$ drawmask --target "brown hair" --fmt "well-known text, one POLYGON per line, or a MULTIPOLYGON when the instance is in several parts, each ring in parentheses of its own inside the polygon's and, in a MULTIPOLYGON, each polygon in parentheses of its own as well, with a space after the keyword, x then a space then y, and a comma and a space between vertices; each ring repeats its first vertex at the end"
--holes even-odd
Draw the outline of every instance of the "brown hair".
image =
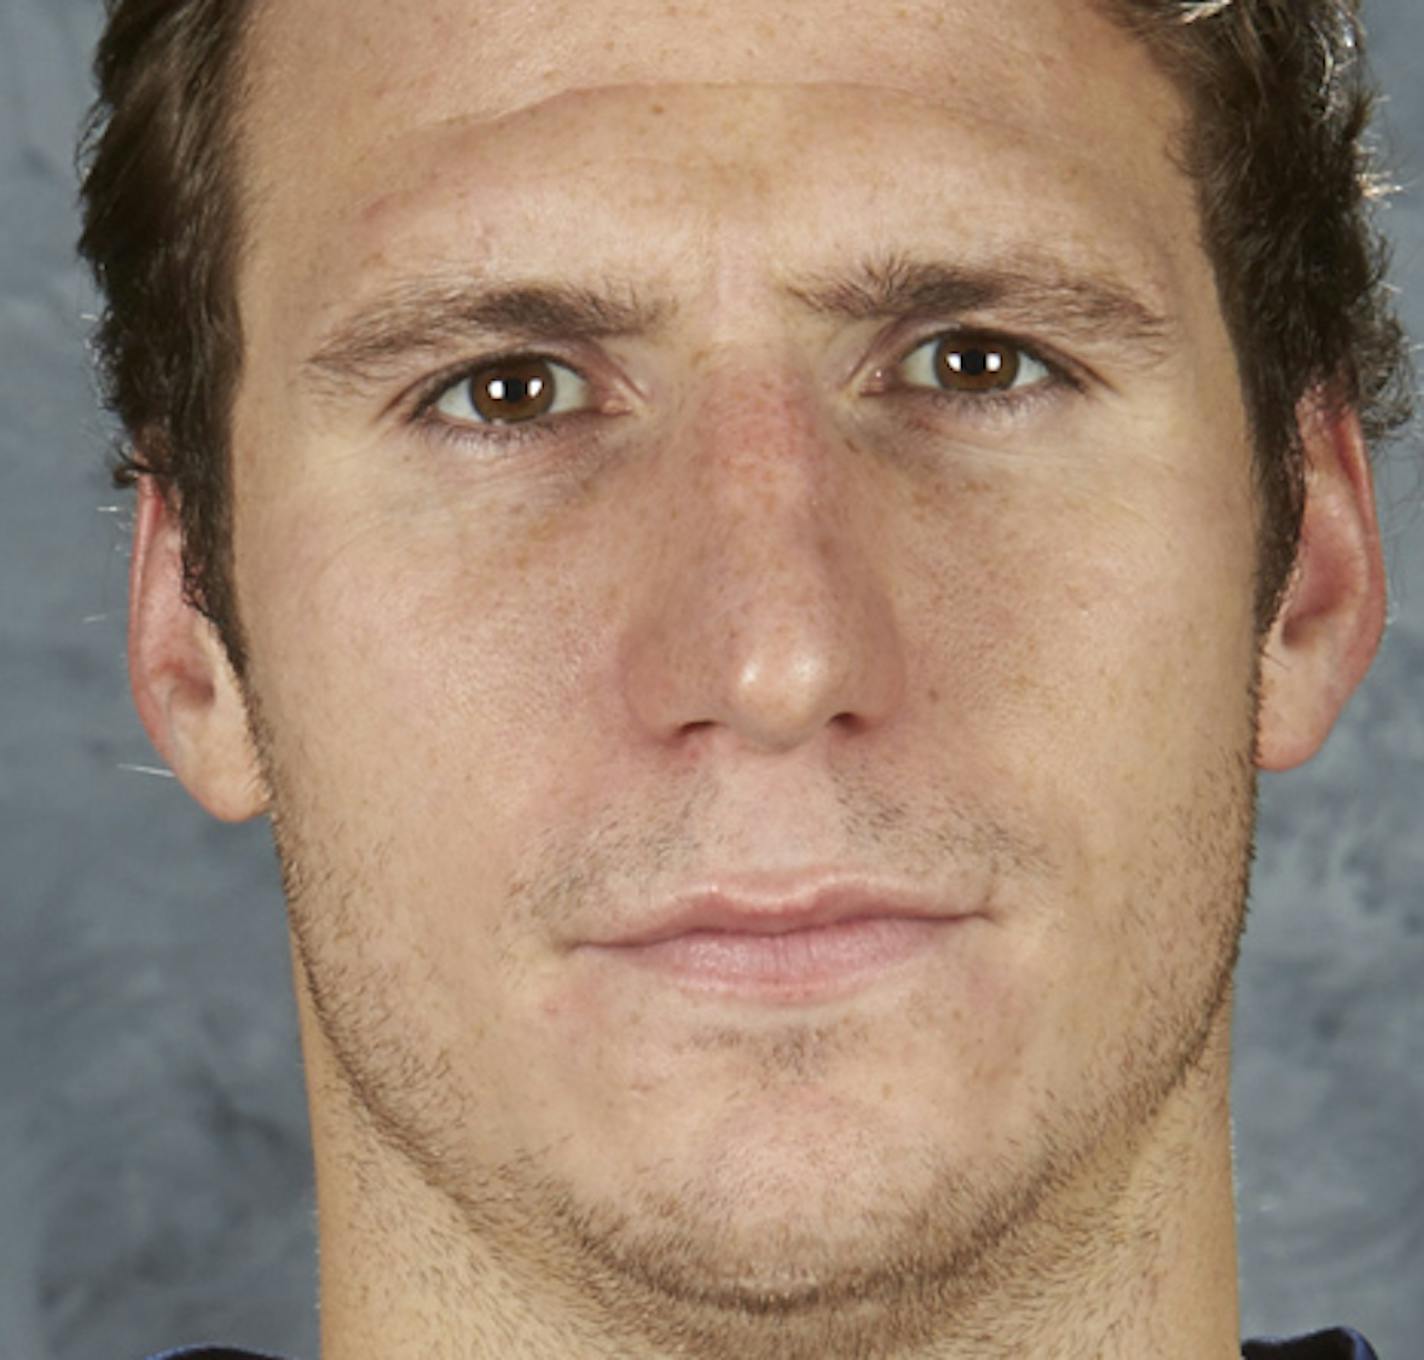
POLYGON ((1414 392, 1410 353, 1387 286, 1388 245, 1373 223, 1373 204, 1386 195, 1364 140, 1376 97, 1365 58, 1358 0, 1097 0, 1108 16, 1138 38, 1185 98, 1191 115, 1175 146, 1176 162, 1196 185, 1203 247, 1214 269, 1222 313, 1233 344, 1256 455, 1255 472, 1261 511, 1256 613, 1258 630, 1272 622, 1291 577, 1299 541, 1306 478, 1297 407, 1308 396, 1328 411, 1357 408, 1367 441, 1374 447, 1411 421, 1414 392))
POLYGON ((108 21, 94 61, 98 94, 81 145, 84 224, 79 245, 107 302, 94 340, 107 404, 122 422, 124 436, 113 471, 117 486, 132 486, 140 476, 152 475, 182 513, 186 595, 216 626, 239 676, 245 672, 246 648, 232 590, 230 416, 242 365, 243 345, 235 282, 242 241, 235 118, 251 0, 107 0, 108 21))
MULTIPOLYGON (((1384 279, 1388 251, 1373 222, 1372 201, 1381 194, 1363 138, 1374 103, 1355 0, 1094 0, 1109 17, 1137 37, 1184 96, 1190 112, 1174 154, 1197 186, 1203 246, 1213 266, 1253 431, 1262 527, 1255 610, 1260 629, 1272 620, 1296 559, 1305 481, 1297 408, 1310 395, 1335 408, 1356 406, 1372 445, 1408 422, 1413 392, 1408 352, 1384 279)), ((80 247, 108 301, 95 340, 106 397, 127 433, 114 472, 120 486, 153 475, 182 511, 187 596, 217 627, 239 676, 245 671, 245 645, 231 585, 230 416, 243 358, 235 278, 242 247, 237 123, 245 36, 254 0, 108 0, 108 24, 94 63, 99 92, 82 145, 84 229, 80 247)))

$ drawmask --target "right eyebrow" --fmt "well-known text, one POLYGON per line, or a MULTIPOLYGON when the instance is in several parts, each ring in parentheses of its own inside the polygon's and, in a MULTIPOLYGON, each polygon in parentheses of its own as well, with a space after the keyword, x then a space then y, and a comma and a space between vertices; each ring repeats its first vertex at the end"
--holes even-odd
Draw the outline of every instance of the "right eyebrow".
POLYGON ((674 312, 669 302, 646 299, 627 286, 596 290, 567 284, 538 281, 506 284, 438 279, 401 283, 365 303, 330 330, 302 365, 302 373, 315 389, 333 396, 347 395, 388 378, 414 359, 437 355, 482 335, 516 345, 616 338, 657 333, 674 312))

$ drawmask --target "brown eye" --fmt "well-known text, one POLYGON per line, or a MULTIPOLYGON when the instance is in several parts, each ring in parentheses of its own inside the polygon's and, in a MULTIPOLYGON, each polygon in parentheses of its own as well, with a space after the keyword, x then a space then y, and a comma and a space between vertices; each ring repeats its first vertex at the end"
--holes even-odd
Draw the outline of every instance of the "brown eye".
POLYGON ((514 422, 530 419, 546 413, 553 404, 556 380, 547 362, 535 358, 503 362, 473 375, 469 380, 472 405, 484 420, 492 422, 514 422))
POLYGON ((959 332, 934 336, 917 346, 899 365, 901 379, 913 387, 924 387, 952 396, 989 399, 1024 393, 1026 389, 1049 385, 1054 381, 1054 374, 1044 362, 1022 347, 1009 341, 959 332))
POLYGON ((470 425, 525 423, 581 405, 586 398, 587 384, 576 372, 559 363, 533 356, 498 360, 463 376, 443 392, 433 408, 453 424, 470 425))
POLYGON ((1020 371, 1020 352, 1013 346, 986 340, 970 342, 953 338, 943 338, 935 346, 934 363, 937 381, 947 390, 965 392, 985 392, 1007 390, 1014 386, 1020 371))

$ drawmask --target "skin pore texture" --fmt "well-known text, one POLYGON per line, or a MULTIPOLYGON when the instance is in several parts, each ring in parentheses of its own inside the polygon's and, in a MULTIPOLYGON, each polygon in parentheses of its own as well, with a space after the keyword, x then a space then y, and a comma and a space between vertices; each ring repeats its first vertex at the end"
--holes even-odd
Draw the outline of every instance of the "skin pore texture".
POLYGON ((1239 1343, 1229 1097, 1232 978, 1243 920, 1257 769, 1296 765, 1315 751, 1375 651, 1384 598, 1368 470, 1354 417, 1304 415, 1312 464, 1305 548, 1287 608, 1264 641, 1252 629, 1256 515, 1240 389, 1188 185, 1167 154, 1183 109, 1144 54, 1081 0, 905 3, 494 5, 488 0, 287 0, 258 9, 243 116, 245 368, 234 417, 234 582, 253 664, 239 686, 206 623, 182 603, 175 517, 146 487, 135 554, 132 666, 140 713, 186 787, 219 817, 272 816, 288 893, 319 1194, 322 1360, 887 1359, 1230 1360, 1239 1343), (928 953, 841 999, 782 1006, 693 994, 593 949, 689 891, 789 893, 850 880, 976 912, 928 953), (559 410, 525 426, 475 427, 456 378, 485 361, 533 352, 558 363, 559 410), (954 330, 996 335, 1027 352, 1012 392, 944 397, 912 352, 954 330), (534 288, 605 300, 580 328, 534 288))

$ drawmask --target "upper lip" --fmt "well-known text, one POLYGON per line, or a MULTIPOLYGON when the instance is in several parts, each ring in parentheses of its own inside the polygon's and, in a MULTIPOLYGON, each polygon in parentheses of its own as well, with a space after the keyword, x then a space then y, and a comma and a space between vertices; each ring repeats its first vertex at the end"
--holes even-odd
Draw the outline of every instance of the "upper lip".
POLYGON ((800 892, 756 893, 714 888, 674 897, 657 914, 625 932, 596 941, 598 945, 628 947, 656 944, 695 931, 719 931, 758 935, 775 935, 858 919, 894 917, 950 920, 976 914, 978 903, 950 902, 936 896, 899 887, 841 883, 800 892))

